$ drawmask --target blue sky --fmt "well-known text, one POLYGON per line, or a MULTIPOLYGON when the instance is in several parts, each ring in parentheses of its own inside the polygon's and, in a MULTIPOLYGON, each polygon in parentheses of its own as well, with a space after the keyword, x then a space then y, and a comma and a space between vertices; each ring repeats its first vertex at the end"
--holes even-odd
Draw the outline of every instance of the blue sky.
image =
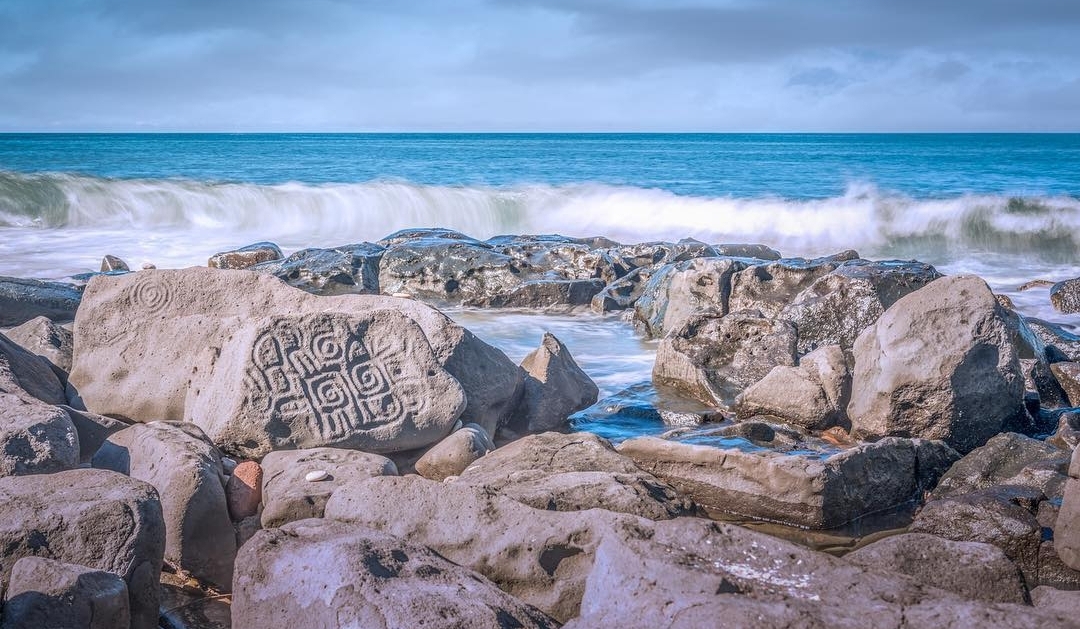
POLYGON ((7 131, 778 131, 1080 131, 1080 3, 1075 0, 791 0, 399 0, 395 2, 315 0, 0 0, 0 130, 7 131))

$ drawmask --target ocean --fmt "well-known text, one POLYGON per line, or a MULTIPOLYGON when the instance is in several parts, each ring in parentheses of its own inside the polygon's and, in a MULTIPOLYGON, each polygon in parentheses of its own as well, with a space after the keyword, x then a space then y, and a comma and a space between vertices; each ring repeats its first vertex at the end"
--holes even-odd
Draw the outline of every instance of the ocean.
MULTIPOLYGON (((148 261, 162 268, 204 264, 211 254, 260 240, 274 240, 286 251, 378 239, 402 227, 447 226, 482 239, 507 233, 558 233, 571 236, 603 235, 624 242, 692 237, 709 243, 761 242, 789 256, 817 256, 853 248, 869 259, 920 259, 947 273, 977 273, 1014 300, 1021 312, 1080 329, 1080 317, 1053 312, 1045 288, 1019 292, 1017 286, 1031 279, 1058 280, 1080 276, 1080 134, 890 134, 884 135, 674 134, 0 134, 0 276, 58 278, 97 269, 103 254, 117 255, 136 266, 148 261)), ((544 329, 552 329, 608 394, 649 378, 652 347, 616 318, 582 314, 574 317, 460 311, 453 314, 516 360, 538 344, 544 329)))

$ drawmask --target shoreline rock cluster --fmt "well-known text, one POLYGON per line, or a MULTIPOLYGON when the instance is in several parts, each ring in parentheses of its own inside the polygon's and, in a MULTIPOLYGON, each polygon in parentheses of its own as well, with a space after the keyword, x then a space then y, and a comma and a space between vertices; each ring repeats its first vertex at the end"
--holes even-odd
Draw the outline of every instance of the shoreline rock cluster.
POLYGON ((624 245, 602 238, 507 236, 481 241, 441 228, 396 233, 378 242, 284 254, 270 242, 214 255, 206 268, 132 271, 111 255, 83 288, 15 279, 0 288, 0 349, 0 581, 4 589, 0 626, 156 628, 164 569, 231 598, 231 626, 642 627, 704 626, 720 618, 736 626, 861 626, 870 613, 884 627, 1068 627, 1080 611, 1080 516, 1080 342, 1051 324, 1019 315, 975 276, 942 276, 932 266, 914 261, 868 261, 851 251, 816 259, 789 259, 762 245, 710 245, 694 241, 624 245), (448 306, 616 311, 659 342, 651 386, 708 412, 654 408, 658 434, 613 443, 572 429, 571 415, 596 408, 598 389, 561 341, 549 333, 520 366, 439 311, 448 306), (732 517, 828 531, 895 509, 914 511, 904 532, 863 541, 842 559, 722 520, 732 517))

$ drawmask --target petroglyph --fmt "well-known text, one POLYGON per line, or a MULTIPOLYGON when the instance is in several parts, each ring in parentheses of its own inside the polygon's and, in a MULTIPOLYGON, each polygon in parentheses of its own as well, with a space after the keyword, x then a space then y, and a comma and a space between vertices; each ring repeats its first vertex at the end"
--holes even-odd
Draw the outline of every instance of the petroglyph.
POLYGON ((166 280, 164 274, 151 272, 143 272, 130 291, 130 299, 133 306, 149 314, 156 314, 167 308, 174 298, 174 290, 170 282, 166 280))

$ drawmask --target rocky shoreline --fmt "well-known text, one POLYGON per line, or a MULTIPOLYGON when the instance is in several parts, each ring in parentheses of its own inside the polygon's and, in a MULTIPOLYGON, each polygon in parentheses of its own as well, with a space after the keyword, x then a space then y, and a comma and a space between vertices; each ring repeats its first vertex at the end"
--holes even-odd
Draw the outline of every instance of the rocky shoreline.
MULTIPOLYGON (((0 277, 0 510, 1 627, 269 627, 273 626, 594 627, 746 626, 857 627, 872 613, 875 625, 902 627, 1070 627, 1080 612, 1080 385, 1080 339, 1049 322, 1024 317, 976 276, 945 276, 921 261, 865 261, 853 250, 814 259, 788 258, 762 244, 711 245, 692 240, 624 245, 601 237, 505 236, 482 241, 445 229, 415 229, 379 241, 284 254, 269 242, 211 256, 206 268, 136 270, 108 255, 100 271, 58 282, 0 277), (663 429, 616 444, 573 428, 573 417, 614 406, 551 333, 519 365, 440 311, 449 307, 615 313, 658 342, 652 385, 658 398, 681 401, 637 410, 663 429), (827 554, 728 520, 822 533, 898 510, 908 514, 902 527, 827 554)), ((1077 308, 1080 280, 1055 284, 1050 299, 1064 313, 1077 308)))

